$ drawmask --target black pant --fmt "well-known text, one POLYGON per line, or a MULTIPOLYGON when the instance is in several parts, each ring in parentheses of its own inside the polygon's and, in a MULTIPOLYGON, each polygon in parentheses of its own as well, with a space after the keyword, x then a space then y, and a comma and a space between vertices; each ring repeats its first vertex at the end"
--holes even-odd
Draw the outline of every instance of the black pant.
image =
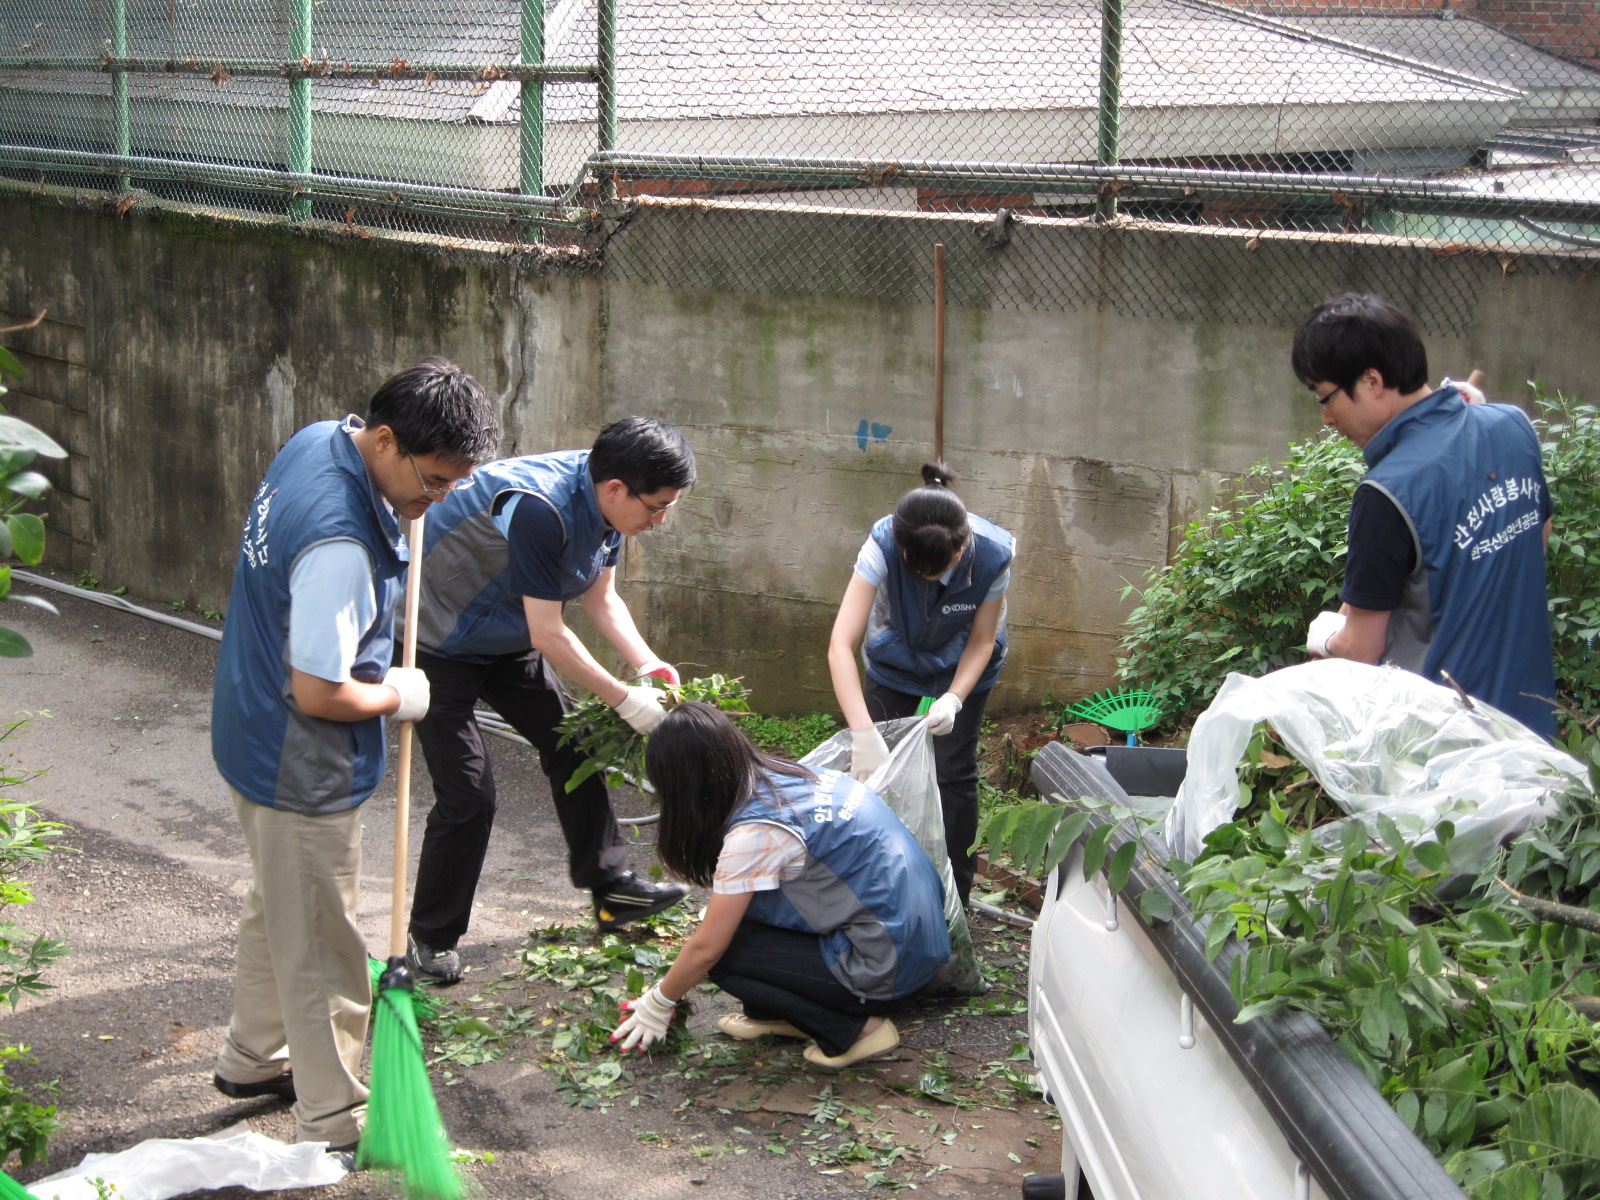
POLYGON ((755 1020, 785 1020, 811 1036, 829 1057, 845 1053, 858 1039, 868 1017, 902 1010, 913 997, 885 1001, 863 1000, 838 981, 826 964, 818 935, 775 927, 747 919, 739 925, 727 950, 709 972, 709 978, 719 987, 743 1002, 745 1014, 755 1020))
MULTIPOLYGON (((948 855, 961 905, 966 906, 971 892, 976 864, 976 852, 968 852, 976 838, 978 823, 978 742, 989 691, 974 693, 965 700, 950 733, 932 738, 948 855)), ((864 694, 870 714, 875 722, 914 716, 923 697, 887 688, 868 677, 864 694)))
POLYGON ((418 652, 418 664, 429 677, 431 697, 428 715, 415 727, 433 783, 435 803, 426 821, 409 929, 421 941, 436 949, 453 948, 467 929, 474 895, 485 859, 497 804, 492 768, 472 709, 481 697, 536 748, 569 850, 569 875, 575 888, 601 889, 627 869, 627 854, 604 781, 596 774, 569 793, 565 786, 584 759, 572 746, 558 747, 557 724, 573 705, 556 676, 540 654, 531 650, 480 665, 418 652))

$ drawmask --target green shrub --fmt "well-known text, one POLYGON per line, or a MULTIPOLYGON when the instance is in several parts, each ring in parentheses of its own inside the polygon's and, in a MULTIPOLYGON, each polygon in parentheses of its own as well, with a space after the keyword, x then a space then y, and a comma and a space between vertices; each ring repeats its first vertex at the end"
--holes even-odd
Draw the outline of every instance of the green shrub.
MULTIPOLYGON (((1255 675, 1305 660, 1305 627, 1320 610, 1338 608, 1351 495, 1366 469, 1359 449, 1331 431, 1291 447, 1286 463, 1257 463, 1230 505, 1214 507, 1186 528, 1172 563, 1150 572, 1122 637, 1119 679, 1150 689, 1171 723, 1204 709, 1229 671, 1255 675)), ((1532 384, 1536 427, 1544 450, 1544 469, 1557 512, 1547 560, 1557 685, 1582 710, 1593 711, 1600 700, 1600 664, 1593 645, 1600 632, 1600 410, 1532 384)))
POLYGON ((837 732, 838 723, 832 715, 825 713, 813 713, 793 718, 782 718, 758 715, 742 717, 738 720, 739 727, 758 749, 797 761, 837 732))
POLYGON ((1365 469, 1359 450, 1343 438, 1324 435, 1290 447, 1290 458, 1283 464, 1258 463, 1229 507, 1214 507, 1187 527, 1173 562, 1147 575, 1139 604, 1126 619, 1118 677, 1149 690, 1170 721, 1205 706, 1229 671, 1258 674, 1304 659, 1305 628, 1320 610, 1338 607, 1350 496, 1365 469))
POLYGON ((1546 476, 1555 506, 1553 529, 1547 551, 1548 581, 1558 687, 1584 712, 1600 712, 1600 662, 1595 658, 1594 643, 1600 631, 1600 408, 1571 400, 1558 391, 1548 394, 1540 384, 1532 384, 1541 415, 1535 423, 1541 438, 1546 476))
MULTIPOLYGON (((39 861, 51 851, 50 841, 61 833, 61 825, 41 819, 33 808, 4 794, 14 787, 27 783, 32 776, 0 755, 0 1002, 14 1008, 24 995, 38 994, 51 986, 41 978, 46 966, 65 952, 61 942, 28 932, 11 923, 9 909, 31 902, 32 895, 18 873, 24 865, 39 861)), ((24 1166, 43 1155, 45 1143, 56 1127, 55 1106, 36 1103, 6 1075, 7 1062, 29 1058, 27 1047, 0 1044, 0 1166, 15 1152, 24 1166)), ((0 726, 0 743, 17 732, 26 722, 0 726)))
MULTIPOLYGON (((25 504, 42 496, 49 486, 47 479, 30 468, 36 456, 64 457, 66 452, 48 436, 19 419, 5 415, 0 406, 0 601, 17 600, 54 612, 54 606, 38 597, 11 597, 11 567, 7 564, 13 557, 30 566, 41 562, 45 540, 45 526, 38 515, 19 511, 25 504)), ((0 657, 23 657, 31 655, 31 646, 19 632, 0 625, 0 657)), ((20 379, 23 371, 13 354, 0 346, 0 395, 5 394, 4 378, 20 379)))

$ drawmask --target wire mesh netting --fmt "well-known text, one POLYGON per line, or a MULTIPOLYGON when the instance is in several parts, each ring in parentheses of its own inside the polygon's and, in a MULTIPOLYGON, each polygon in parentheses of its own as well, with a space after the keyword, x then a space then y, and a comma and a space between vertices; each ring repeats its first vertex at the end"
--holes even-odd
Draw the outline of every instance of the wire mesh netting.
MULTIPOLYGON (((866 222, 856 245, 795 218, 813 211, 960 216, 976 229, 950 264, 968 283, 952 299, 1064 308, 1104 300, 1106 288, 1070 261, 1035 259, 1027 272, 997 270, 984 258, 1031 222, 1077 222, 1116 237, 1214 230, 1283 231, 1319 244, 1372 235, 1449 254, 1580 254, 1600 246, 1600 6, 1584 0, 938 0, 460 0, 451 7, 391 0, 26 0, 0 8, 0 175, 367 228, 573 248, 572 265, 593 268, 608 240, 658 226, 628 218, 648 206, 720 211, 718 261, 675 251, 681 229, 660 223, 662 246, 628 256, 633 270, 669 282, 728 288, 771 286, 786 254, 838 264, 817 286, 900 297, 926 294, 926 267, 866 222)), ((1181 312, 1186 281, 1162 277, 1160 254, 1144 254, 1149 270, 1117 303, 1181 312)), ((1430 323, 1455 328, 1459 317, 1441 310, 1430 323)))

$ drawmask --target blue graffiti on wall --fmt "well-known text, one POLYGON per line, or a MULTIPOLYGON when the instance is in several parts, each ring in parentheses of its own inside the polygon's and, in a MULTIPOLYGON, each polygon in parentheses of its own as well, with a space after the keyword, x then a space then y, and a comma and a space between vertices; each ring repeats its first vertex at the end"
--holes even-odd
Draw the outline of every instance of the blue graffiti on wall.
POLYGON ((892 426, 871 423, 863 417, 858 427, 856 437, 859 448, 864 451, 867 447, 870 439, 877 442, 886 442, 889 435, 892 431, 892 426))

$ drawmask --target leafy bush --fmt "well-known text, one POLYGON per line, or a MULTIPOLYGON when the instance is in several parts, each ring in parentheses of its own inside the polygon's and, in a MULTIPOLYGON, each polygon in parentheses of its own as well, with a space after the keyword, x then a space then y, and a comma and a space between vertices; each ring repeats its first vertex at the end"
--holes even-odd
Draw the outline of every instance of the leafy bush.
POLYGON ((1257 675, 1304 659, 1305 627, 1320 610, 1338 607, 1350 498, 1365 469, 1359 449, 1341 437, 1321 436, 1290 447, 1290 458, 1282 464, 1257 463, 1230 507, 1214 507, 1187 527, 1173 562, 1148 574, 1140 602, 1126 621, 1118 677, 1148 689, 1170 721, 1206 705, 1229 670, 1257 675))
POLYGON ((1533 384, 1541 419, 1536 421, 1543 449, 1545 471, 1556 511, 1547 551, 1548 583, 1558 686, 1585 712, 1600 711, 1600 663, 1593 646, 1600 631, 1600 410, 1533 384))
POLYGON ((783 718, 755 715, 738 718, 738 726, 758 749, 797 761, 837 732, 838 723, 832 715, 825 713, 812 713, 793 718, 783 718))
MULTIPOLYGON (((42 560, 46 532, 42 520, 36 515, 19 511, 23 505, 42 496, 49 486, 47 479, 30 468, 37 455, 61 458, 67 453, 48 436, 19 419, 5 415, 0 406, 0 601, 17 600, 54 612, 54 606, 39 598, 10 596, 11 568, 6 562, 14 557, 31 566, 42 560)), ((22 634, 0 625, 0 657, 23 657, 31 655, 31 648, 22 634)), ((0 346, 0 396, 6 393, 4 378, 21 379, 23 371, 15 356, 0 346)))
MULTIPOLYGON (((1169 565, 1150 571, 1122 638, 1119 679, 1148 688, 1171 722, 1206 706, 1229 671, 1259 674, 1303 660, 1306 625, 1322 609, 1338 609, 1350 498, 1366 468, 1359 449, 1339 435, 1327 433, 1293 446, 1284 464, 1257 463, 1230 505, 1214 507, 1184 529, 1181 546, 1169 565)), ((1600 663, 1593 644, 1600 633, 1600 410, 1531 383, 1546 476, 1557 509, 1547 560, 1557 685, 1584 710, 1600 705, 1600 663)))
MULTIPOLYGON (((61 825, 40 819, 33 807, 0 794, 0 1002, 15 1008, 22 997, 49 989, 42 977, 45 966, 65 952, 61 942, 25 931, 9 921, 8 909, 29 903, 33 897, 17 872, 21 866, 41 860, 50 850, 50 840, 60 835, 61 825)), ((27 1047, 0 1045, 0 1166, 15 1152, 25 1166, 43 1154, 45 1143, 56 1127, 55 1106, 37 1104, 6 1076, 6 1063, 28 1057, 27 1047)), ((32 776, 0 756, 0 790, 25 784, 32 776)), ((0 743, 16 733, 26 722, 0 726, 0 743)))

